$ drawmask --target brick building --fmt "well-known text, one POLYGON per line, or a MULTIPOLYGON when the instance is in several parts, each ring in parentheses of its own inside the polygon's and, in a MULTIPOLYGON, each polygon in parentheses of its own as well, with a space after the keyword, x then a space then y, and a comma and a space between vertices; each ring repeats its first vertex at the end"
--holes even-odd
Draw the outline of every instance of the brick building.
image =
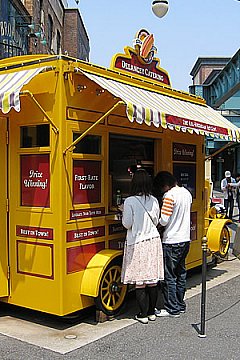
POLYGON ((84 60, 89 61, 89 51, 90 53, 89 45, 89 41, 82 19, 78 10, 76 9, 65 9, 64 26, 64 50, 67 51, 68 55, 84 60))
POLYGON ((0 58, 8 57, 25 54, 36 54, 40 53, 47 54, 55 54, 66 53, 70 56, 75 57, 79 59, 88 61, 89 57, 89 39, 78 9, 67 9, 67 0, 0 0, 0 20, 1 34, 5 33, 2 29, 6 28, 4 40, 0 36, 0 58), (17 49, 14 50, 10 45, 16 43, 16 38, 19 39, 17 49))

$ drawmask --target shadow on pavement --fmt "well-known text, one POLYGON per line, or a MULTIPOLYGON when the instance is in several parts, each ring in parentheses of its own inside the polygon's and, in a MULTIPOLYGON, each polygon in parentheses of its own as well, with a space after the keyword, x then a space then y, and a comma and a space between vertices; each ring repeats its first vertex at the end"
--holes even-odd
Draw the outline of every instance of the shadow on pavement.
MULTIPOLYGON (((91 307, 66 316, 61 317, 19 307, 11 304, 1 303, 0 308, 0 318, 11 317, 58 330, 65 330, 82 323, 97 326, 96 317, 96 311, 95 307, 91 307)), ((135 291, 131 290, 128 294, 124 305, 118 315, 113 320, 129 319, 133 319, 135 315, 138 311, 135 300, 135 291)), ((201 267, 199 267, 188 271, 187 284, 187 290, 195 287, 201 284, 202 277, 201 272, 201 267)), ((216 268, 209 268, 207 274, 207 281, 222 275, 226 271, 216 268)), ((163 300, 161 288, 161 283, 158 287, 159 292, 157 305, 158 309, 163 307, 163 300)))

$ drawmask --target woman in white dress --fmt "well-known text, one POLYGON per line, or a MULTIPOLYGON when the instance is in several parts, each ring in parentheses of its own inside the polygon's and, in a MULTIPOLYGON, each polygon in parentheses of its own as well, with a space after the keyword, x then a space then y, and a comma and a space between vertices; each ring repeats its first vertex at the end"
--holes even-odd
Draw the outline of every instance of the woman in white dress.
POLYGON ((149 319, 152 321, 156 319, 155 312, 158 291, 157 284, 159 280, 163 280, 164 274, 162 248, 160 236, 156 226, 158 225, 160 212, 158 201, 155 197, 151 195, 152 187, 152 181, 148 173, 143 169, 138 169, 133 176, 131 184, 131 196, 126 199, 124 203, 122 220, 123 226, 127 229, 127 233, 124 252, 122 271, 122 282, 125 284, 135 284, 136 292, 136 297, 137 303, 140 309, 140 313, 135 318, 142 323, 147 324, 149 319))

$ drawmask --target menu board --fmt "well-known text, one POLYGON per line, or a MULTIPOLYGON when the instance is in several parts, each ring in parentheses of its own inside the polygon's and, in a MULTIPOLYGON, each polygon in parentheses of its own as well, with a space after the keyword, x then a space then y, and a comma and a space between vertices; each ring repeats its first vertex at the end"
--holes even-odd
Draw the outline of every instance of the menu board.
POLYGON ((101 202, 101 161, 73 160, 73 204, 78 204, 97 203, 101 202))
POLYGON ((196 149, 196 145, 192 144, 178 143, 173 143, 172 148, 173 170, 174 175, 177 179, 179 185, 183 186, 189 190, 194 198, 196 198, 196 162, 197 158, 196 149))
POLYGON ((32 154, 28 154, 26 155, 21 155, 20 158, 21 185, 21 206, 50 207, 50 177, 49 154, 40 154, 36 155, 32 154))
POLYGON ((192 241, 197 240, 197 212, 191 212, 191 218, 190 233, 190 237, 192 241))
POLYGON ((190 144, 177 143, 173 143, 172 153, 172 157, 173 161, 196 162, 196 145, 190 144))
POLYGON ((173 165, 173 173, 177 180, 180 186, 183 186, 189 190, 194 198, 196 198, 196 164, 176 163, 174 164, 173 165))

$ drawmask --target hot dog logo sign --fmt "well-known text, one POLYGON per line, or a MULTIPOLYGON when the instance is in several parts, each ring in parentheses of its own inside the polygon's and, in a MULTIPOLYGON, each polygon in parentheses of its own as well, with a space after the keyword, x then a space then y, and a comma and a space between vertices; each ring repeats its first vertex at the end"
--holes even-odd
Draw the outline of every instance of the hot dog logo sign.
POLYGON ((128 46, 124 48, 125 54, 116 54, 112 59, 110 68, 114 70, 121 70, 121 72, 129 73, 133 74, 137 77, 143 77, 154 82, 159 82, 167 86, 171 86, 170 79, 168 74, 165 70, 160 67, 160 59, 156 58, 155 55, 157 49, 154 44, 154 36, 144 29, 140 29, 137 33, 133 43, 134 48, 128 46))

